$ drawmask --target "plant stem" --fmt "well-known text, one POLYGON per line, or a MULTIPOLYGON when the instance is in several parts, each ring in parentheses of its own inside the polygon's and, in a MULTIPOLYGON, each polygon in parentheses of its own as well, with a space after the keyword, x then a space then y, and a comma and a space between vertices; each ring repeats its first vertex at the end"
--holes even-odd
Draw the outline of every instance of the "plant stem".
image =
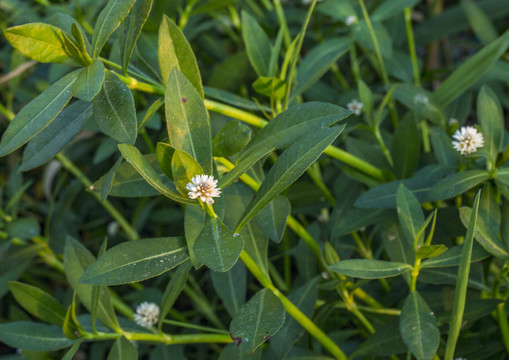
POLYGON ((416 86, 421 86, 419 71, 417 58, 415 41, 412 27, 411 16, 412 8, 408 7, 404 9, 406 28, 407 35, 408 41, 409 51, 411 59, 413 71, 414 82, 416 86))
POLYGON ((286 20, 281 2, 280 0, 274 0, 274 4, 276 11, 277 16, 280 24, 280 26, 283 30, 283 36, 285 44, 287 48, 290 46, 291 42, 291 38, 286 20))
POLYGON ((229 332, 225 330, 217 329, 209 327, 192 324, 191 324, 187 322, 178 321, 166 319, 162 321, 164 322, 163 323, 176 326, 188 328, 198 330, 211 332, 221 334, 229 334, 229 332))
POLYGON ((82 335, 85 340, 113 340, 124 336, 126 339, 134 341, 142 341, 162 343, 167 345, 201 343, 231 343, 232 340, 229 334, 196 334, 174 335, 154 333, 135 333, 131 332, 115 333, 102 333, 100 332, 96 334, 92 333, 83 333, 82 335))
POLYGON ((239 257, 241 259, 249 270, 262 286, 272 291, 273 294, 279 298, 286 310, 307 332, 318 340, 336 359, 343 360, 347 360, 348 358, 340 348, 310 319, 304 314, 275 287, 270 279, 248 254, 244 249, 239 257))

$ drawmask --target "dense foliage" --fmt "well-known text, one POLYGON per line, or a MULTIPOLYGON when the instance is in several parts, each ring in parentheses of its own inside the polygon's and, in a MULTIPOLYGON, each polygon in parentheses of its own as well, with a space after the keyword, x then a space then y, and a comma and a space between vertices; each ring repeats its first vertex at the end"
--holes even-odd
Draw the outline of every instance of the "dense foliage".
POLYGON ((503 114, 509 107, 509 7, 506 0, 382 0, 271 1, 267 0, 119 0, 39 1, 1 0, 0 19, 3 35, 0 51, 0 243, 0 359, 213 359, 304 360, 389 358, 394 359, 508 359, 509 325, 507 314, 509 259, 509 140, 503 114))

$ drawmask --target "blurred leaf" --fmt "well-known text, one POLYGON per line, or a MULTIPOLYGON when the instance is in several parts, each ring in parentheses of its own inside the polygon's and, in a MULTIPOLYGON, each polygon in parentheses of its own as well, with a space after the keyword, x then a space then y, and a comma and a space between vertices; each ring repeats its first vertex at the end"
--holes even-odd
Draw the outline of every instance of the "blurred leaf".
POLYGON ((425 220, 423 211, 419 202, 412 192, 405 187, 404 184, 400 184, 398 189, 396 198, 397 206, 397 213, 403 230, 408 241, 414 248, 418 245, 422 244, 423 237, 422 235, 418 238, 419 231, 425 220))
POLYGON ((12 27, 4 30, 4 35, 11 45, 24 55, 32 59, 42 63, 57 63, 78 66, 83 65, 79 55, 80 52, 71 38, 62 30, 52 25, 43 23, 36 22, 12 27))
POLYGON ((243 238, 238 234, 236 234, 223 224, 219 218, 211 218, 206 215, 204 227, 201 232, 194 242, 193 249, 197 259, 214 271, 221 272, 229 270, 237 261, 244 246, 243 238))
POLYGON ((190 271, 192 267, 191 261, 187 261, 177 267, 172 276, 171 279, 166 288, 161 301, 161 311, 159 317, 159 329, 162 329, 163 321, 168 313, 172 309, 175 302, 181 293, 186 284, 188 277, 190 271))
POLYGON ((234 154, 246 147, 250 140, 252 132, 250 127, 236 120, 227 123, 217 134, 212 140, 212 152, 214 156, 222 157, 226 157, 234 154))
POLYGON ((287 217, 291 214, 291 205, 287 198, 281 195, 270 202, 255 216, 255 220, 258 226, 270 240, 277 242, 281 241, 285 230, 287 217))
POLYGON ((62 331, 62 327, 27 321, 19 321, 4 324, 0 324, 0 340, 9 346, 13 348, 35 351, 52 351, 68 347, 74 344, 75 340, 71 340, 65 337, 62 331))
MULTIPOLYGON (((378 21, 372 19, 371 24, 373 28, 373 31, 377 39, 378 44, 381 55, 385 58, 392 58, 392 40, 384 26, 378 21)), ((353 33, 357 41, 364 47, 372 51, 375 51, 375 48, 369 32, 368 27, 365 21, 361 19, 356 24, 352 25, 353 33)))
POLYGON ((450 175, 436 183, 430 190, 429 198, 435 200, 433 201, 448 199, 464 193, 468 190, 487 180, 491 176, 486 170, 466 170, 462 172, 450 175))
POLYGON ((119 167, 122 163, 123 158, 119 157, 115 163, 102 179, 103 179, 101 186, 101 200, 104 202, 107 198, 112 188, 113 183, 115 176, 116 173, 119 167))
POLYGON ((98 16, 94 29, 92 43, 93 53, 93 57, 97 58, 108 39, 119 26, 128 14, 136 0, 109 0, 107 4, 98 16))
POLYGON ((230 332, 234 341, 243 352, 252 353, 261 345, 277 332, 283 326, 285 319, 285 310, 280 300, 268 289, 264 289, 259 291, 245 304, 240 309, 230 324, 230 332))
POLYGON ((374 103, 373 94, 371 90, 366 83, 359 79, 358 84, 358 90, 361 102, 363 105, 363 109, 367 116, 369 120, 373 120, 373 111, 374 103))
POLYGON ((482 133, 484 137, 484 147, 489 154, 493 163, 495 163, 499 152, 502 151, 504 139, 504 121, 503 112, 497 96, 489 87, 483 85, 477 99, 477 117, 482 129, 482 133))
POLYGON ((66 311, 65 307, 58 302, 53 296, 34 286, 14 281, 9 283, 9 288, 16 301, 28 312, 32 315, 46 322, 57 325, 62 325, 64 320, 66 311))
POLYGON ((168 271, 189 259, 187 248, 183 238, 179 237, 162 237, 160 238, 150 238, 127 242, 122 243, 112 248, 90 265, 79 279, 79 283, 94 285, 117 285, 141 281, 161 274, 168 271))
POLYGON ((26 247, 12 247, 10 242, 6 244, 2 244, 0 248, 0 300, 8 291, 9 293, 8 282, 16 280, 22 276, 28 266, 32 263, 32 259, 36 256, 41 247, 40 245, 34 245, 26 247))
POLYGON ((53 121, 43 130, 34 137, 28 144, 23 154, 23 160, 20 167, 20 171, 27 171, 44 164, 58 154, 78 133, 83 125, 92 114, 92 104, 81 101, 78 101, 71 104, 61 111, 53 121))
POLYGON ((82 69, 72 87, 73 96, 77 97, 77 98, 87 102, 92 101, 95 97, 100 92, 103 82, 105 75, 105 71, 103 63, 99 59, 94 59, 91 64, 82 69))
POLYGON ((149 16, 153 4, 153 0, 136 0, 128 16, 125 21, 125 31, 122 38, 122 42, 123 46, 121 46, 122 58, 122 69, 124 73, 127 73, 128 65, 137 41, 143 27, 149 16))
POLYGON ((206 214, 204 210, 197 204, 192 205, 188 205, 185 207, 184 220, 184 226, 185 236, 191 261, 196 269, 202 265, 202 262, 198 260, 195 254, 194 249, 194 243, 201 233, 204 227, 206 219, 206 214))
POLYGON ((62 358, 61 360, 73 360, 74 356, 77 352, 83 340, 79 340, 74 343, 74 344, 65 354, 62 358))
POLYGON ((124 337, 122 336, 115 341, 108 355, 107 360, 138 360, 138 352, 136 348, 133 343, 132 343, 124 337))
POLYGON ((210 272, 210 274, 213 286, 217 294, 222 301, 226 309, 232 318, 233 318, 240 308, 245 302, 247 290, 247 273, 246 268, 242 262, 237 262, 232 268, 225 272, 210 272))
POLYGON ((285 97, 287 89, 287 83, 283 80, 276 77, 271 77, 259 76, 252 86, 254 90, 259 94, 264 95, 273 99, 281 100, 285 97))
POLYGON ((222 349, 218 360, 233 360, 231 359, 240 360, 262 360, 262 351, 260 350, 253 353, 249 353, 245 352, 238 346, 234 343, 232 343, 227 345, 222 349))
MULTIPOLYGON (((463 245, 458 245, 452 247, 448 249, 443 253, 431 259, 422 262, 421 268, 427 268, 442 267, 457 266, 460 264, 461 258, 462 249, 463 245)), ((487 258, 489 255, 483 248, 476 244, 474 244, 471 257, 471 262, 476 262, 487 258)))
POLYGON ((192 84, 178 68, 174 68, 171 72, 168 79, 165 96, 165 107, 169 138, 171 145, 175 148, 186 152, 194 158, 200 164, 204 171, 204 174, 212 175, 211 131, 209 117, 206 109, 203 100, 192 84))
POLYGON ((420 117, 423 117, 430 120, 436 125, 445 126, 446 120, 439 102, 438 102, 436 97, 423 88, 410 84, 398 84, 393 94, 396 99, 407 107, 420 117))
POLYGON ((440 255, 449 249, 444 245, 442 244, 440 245, 424 245, 419 247, 416 252, 416 257, 419 259, 423 259, 432 258, 440 255))
MULTIPOLYGON (((179 70, 197 92, 202 101, 204 97, 204 95, 201 77, 195 56, 191 47, 181 30, 168 16, 163 15, 159 30, 158 45, 158 54, 159 66, 163 83, 166 84, 171 73, 175 69, 179 70)), ((180 149, 186 151, 186 149, 180 149)))
POLYGON ((271 51, 272 47, 269 39, 262 28, 257 22, 255 18, 251 16, 248 12, 242 11, 241 15, 242 31, 242 36, 249 60, 257 75, 262 77, 267 76, 267 77, 271 76, 269 69, 269 60, 271 57, 271 51))
POLYGON ((394 16, 402 13, 405 8, 410 8, 417 4, 421 0, 386 0, 380 4, 370 16, 372 20, 379 21, 381 22, 394 16))
POLYGON ((172 173, 177 190, 184 196, 187 196, 188 192, 186 185, 192 182, 192 178, 198 175, 204 174, 204 172, 200 165, 197 163, 195 159, 185 152, 177 149, 175 149, 171 161, 172 173))
POLYGON ((421 295, 416 291, 411 291, 404 304, 400 317, 400 332, 404 342, 412 354, 419 360, 431 360, 435 354, 439 345, 440 335, 436 320, 433 313, 421 295))
POLYGON ((371 279, 386 278, 396 276, 412 270, 412 266, 404 263, 392 262, 379 260, 359 259, 349 259, 345 260, 342 260, 335 264, 329 266, 329 269, 337 273, 356 278, 371 279))
POLYGON ((421 136, 416 121, 410 116, 404 118, 399 124, 393 135, 391 150, 391 156, 394 162, 394 171, 397 178, 403 179, 412 176, 415 170, 417 169, 420 156, 420 142, 421 136))
POLYGON ((408 350, 402 341, 399 329, 399 321, 390 321, 375 330, 377 331, 368 337, 368 339, 359 346, 352 355, 352 357, 365 356, 371 355, 372 356, 389 356, 405 352, 408 350))
POLYGON ((474 1, 470 0, 462 0, 461 5, 471 27, 474 32, 479 40, 485 45, 486 45, 497 39, 498 34, 493 24, 490 19, 483 11, 474 1))
POLYGON ((262 110, 267 111, 271 111, 270 107, 268 107, 262 104, 259 104, 253 101, 222 89, 215 88, 208 86, 204 86, 205 96, 206 94, 207 98, 218 100, 224 103, 243 109, 259 111, 262 110))
POLYGON ((335 237, 339 237, 361 229, 368 226, 375 224, 380 223, 384 217, 384 211, 376 209, 367 209, 351 208, 343 214, 338 220, 333 223, 331 236, 335 237))
POLYGON ((72 97, 71 87, 77 76, 79 71, 75 71, 58 80, 45 91, 34 99, 21 110, 16 115, 3 134, 0 144, 0 156, 4 156, 19 148, 48 126, 62 110, 72 97))
MULTIPOLYGON (((78 281, 81 277, 87 268, 95 262, 95 257, 90 253, 88 249, 75 239, 68 237, 66 241, 64 252, 64 268, 66 277, 69 283, 76 293, 82 304, 90 311, 92 311, 92 300, 93 286, 82 284, 78 281)), ((102 323, 112 329, 119 329, 119 325, 111 301, 107 288, 101 288, 97 308, 97 319, 102 323)))
POLYGON ((39 222, 34 218, 19 218, 8 223, 5 229, 7 233, 10 237, 20 238, 21 239, 28 240, 41 235, 40 234, 41 228, 39 222))
POLYGON ((172 146, 163 142, 158 142, 156 148, 156 153, 159 166, 163 173, 169 178, 173 180, 173 176, 171 167, 171 163, 173 155, 176 149, 172 146))
POLYGON ((284 151, 278 160, 267 174, 259 189, 256 193, 256 197, 248 204, 236 228, 240 229, 271 201, 285 189, 300 177, 303 173, 339 135, 344 128, 344 125, 336 127, 321 129, 307 136, 284 151))
POLYGON ((134 99, 130 89, 111 71, 106 71, 104 81, 100 92, 93 100, 93 108, 95 120, 98 127, 102 132, 121 143, 125 143, 134 144, 137 133, 137 123, 134 99))

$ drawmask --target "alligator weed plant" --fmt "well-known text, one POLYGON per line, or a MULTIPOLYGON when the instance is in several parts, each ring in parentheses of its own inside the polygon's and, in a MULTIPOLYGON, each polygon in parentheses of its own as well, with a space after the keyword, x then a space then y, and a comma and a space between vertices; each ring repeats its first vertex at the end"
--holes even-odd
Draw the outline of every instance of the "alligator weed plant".
POLYGON ((509 108, 509 7, 506 0, 457 1, 363 0, 286 1, 280 0, 123 0, 39 1, 7 0, 1 2, 0 95, 0 359, 298 360, 355 359, 509 359, 509 323, 507 315, 509 260, 509 140, 503 115, 509 108))

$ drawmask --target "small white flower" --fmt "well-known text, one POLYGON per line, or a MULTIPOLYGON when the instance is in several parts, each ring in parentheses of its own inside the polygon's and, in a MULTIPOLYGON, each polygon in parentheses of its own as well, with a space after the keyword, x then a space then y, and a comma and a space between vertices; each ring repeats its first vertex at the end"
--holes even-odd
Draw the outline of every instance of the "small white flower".
POLYGON ((346 18, 345 23, 348 26, 350 26, 356 23, 357 23, 358 20, 356 16, 355 15, 351 15, 346 18))
POLYGON ((429 99, 426 95, 422 94, 416 94, 414 98, 414 104, 422 104, 427 105, 429 103, 429 99))
POLYGON ((484 147, 484 139, 482 133, 478 132, 475 128, 471 126, 467 126, 457 130, 453 135, 454 140, 452 143, 453 147, 463 155, 470 154, 476 152, 478 148, 484 147))
POLYGON ((355 115, 360 115, 362 111, 363 106, 362 102, 358 101, 357 99, 353 99, 352 101, 347 104, 347 106, 348 110, 352 111, 355 115))
POLYGON ((137 306, 136 310, 136 314, 134 314, 134 319, 137 324, 141 326, 146 328, 150 328, 157 323, 160 314, 160 310, 157 304, 148 302, 144 302, 137 306))
POLYGON ((189 190, 188 194, 189 198, 193 199, 200 198, 201 201, 206 203, 210 205, 214 203, 213 197, 219 197, 221 193, 220 188, 216 188, 217 180, 214 180, 214 177, 211 175, 197 175, 192 178, 192 182, 187 184, 186 189, 189 190))

